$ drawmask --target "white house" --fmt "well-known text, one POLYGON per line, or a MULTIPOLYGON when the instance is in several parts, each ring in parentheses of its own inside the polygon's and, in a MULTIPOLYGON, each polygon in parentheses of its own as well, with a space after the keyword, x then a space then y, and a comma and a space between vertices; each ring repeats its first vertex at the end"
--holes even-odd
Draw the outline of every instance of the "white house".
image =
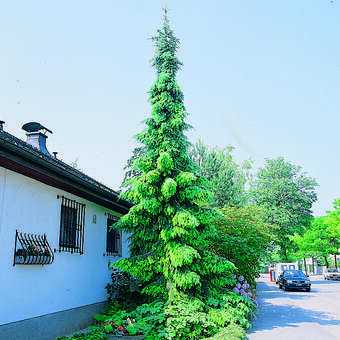
POLYGON ((107 298, 105 287, 110 280, 109 265, 121 256, 128 256, 127 237, 108 228, 121 215, 127 213, 131 205, 127 202, 118 198, 118 193, 61 161, 49 153, 46 147, 46 131, 51 132, 38 123, 30 123, 23 126, 27 133, 27 142, 23 141, 4 131, 3 126, 4 122, 0 122, 0 340, 52 340, 57 336, 67 334, 90 325, 93 315, 101 311, 107 298))

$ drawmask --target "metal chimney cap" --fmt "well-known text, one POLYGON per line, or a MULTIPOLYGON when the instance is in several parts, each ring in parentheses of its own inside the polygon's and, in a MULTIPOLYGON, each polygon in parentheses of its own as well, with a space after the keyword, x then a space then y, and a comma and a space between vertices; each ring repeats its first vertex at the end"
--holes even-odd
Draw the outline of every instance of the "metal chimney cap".
POLYGON ((39 123, 37 122, 31 122, 24 124, 22 127, 23 130, 30 133, 33 132, 37 132, 41 130, 45 130, 45 132, 43 133, 50 132, 48 133, 53 133, 53 132, 39 123))

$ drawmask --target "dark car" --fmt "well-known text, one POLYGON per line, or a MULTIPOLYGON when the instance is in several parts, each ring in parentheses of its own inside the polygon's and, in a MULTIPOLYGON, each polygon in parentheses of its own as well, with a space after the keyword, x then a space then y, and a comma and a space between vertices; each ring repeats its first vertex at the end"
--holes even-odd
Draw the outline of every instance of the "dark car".
POLYGON ((293 289, 306 290, 306 292, 310 292, 311 290, 311 282, 309 278, 300 270, 285 270, 281 275, 279 281, 279 287, 280 289, 284 289, 286 291, 290 289, 293 289))

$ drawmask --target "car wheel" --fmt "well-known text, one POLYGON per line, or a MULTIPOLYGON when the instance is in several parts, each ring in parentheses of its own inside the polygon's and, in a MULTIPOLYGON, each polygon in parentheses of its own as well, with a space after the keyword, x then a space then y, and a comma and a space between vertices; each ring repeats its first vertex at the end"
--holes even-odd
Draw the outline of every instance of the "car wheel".
POLYGON ((279 289, 282 289, 283 288, 281 284, 279 284, 279 289))
POLYGON ((306 292, 310 292, 311 290, 310 286, 309 288, 306 288, 306 292))
POLYGON ((284 291, 288 291, 288 287, 284 286, 283 287, 284 291))

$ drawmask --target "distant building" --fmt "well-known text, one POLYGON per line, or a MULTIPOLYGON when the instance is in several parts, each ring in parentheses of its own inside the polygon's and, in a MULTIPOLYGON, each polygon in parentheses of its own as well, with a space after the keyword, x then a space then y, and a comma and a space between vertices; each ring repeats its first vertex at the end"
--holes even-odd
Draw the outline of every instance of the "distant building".
POLYGON ((47 131, 52 132, 37 123, 25 124, 23 128, 27 131, 27 142, 23 141, 4 131, 3 126, 4 122, 0 122, 0 304, 0 340, 51 340, 57 336, 69 333, 87 326, 91 321, 94 314, 100 312, 107 298, 105 286, 110 280, 109 265, 121 256, 125 257, 129 255, 126 235, 118 231, 112 231, 109 227, 121 216, 129 211, 130 203, 118 198, 118 193, 58 159, 50 154, 46 147, 47 131))

